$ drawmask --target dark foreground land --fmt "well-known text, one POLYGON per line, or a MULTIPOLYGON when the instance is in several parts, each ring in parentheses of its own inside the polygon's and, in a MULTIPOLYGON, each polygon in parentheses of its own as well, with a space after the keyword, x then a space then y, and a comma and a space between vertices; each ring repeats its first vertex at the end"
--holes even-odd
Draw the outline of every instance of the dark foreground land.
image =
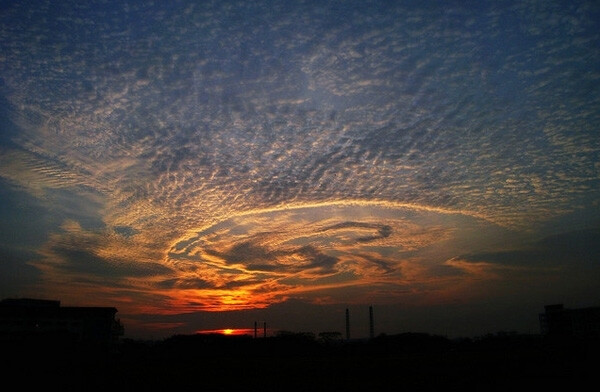
POLYGON ((96 390, 110 388, 118 390, 229 391, 421 391, 432 390, 489 391, 561 389, 580 390, 589 383, 596 384, 600 343, 598 339, 550 339, 537 336, 492 335, 479 339, 449 340, 443 337, 409 333, 353 342, 334 341, 324 342, 303 334, 290 334, 273 338, 231 337, 212 335, 182 335, 156 342, 124 340, 110 350, 94 347, 46 342, 2 342, 1 374, 5 387, 62 390, 96 390))

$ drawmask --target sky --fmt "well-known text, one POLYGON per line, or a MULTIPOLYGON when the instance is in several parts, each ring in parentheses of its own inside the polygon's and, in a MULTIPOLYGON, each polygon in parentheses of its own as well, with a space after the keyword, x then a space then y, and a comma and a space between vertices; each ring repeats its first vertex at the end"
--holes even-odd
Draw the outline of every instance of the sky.
POLYGON ((562 303, 568 308, 600 306, 600 5, 595 1, 429 1, 110 1, 1 1, 0 13, 0 297, 56 299, 64 306, 115 306, 127 337, 154 338, 224 329, 252 329, 255 322, 269 331, 345 332, 345 309, 349 309, 352 338, 369 336, 368 308, 373 306, 375 333, 425 332, 453 337, 476 336, 499 331, 539 333, 538 315, 547 304, 562 303))

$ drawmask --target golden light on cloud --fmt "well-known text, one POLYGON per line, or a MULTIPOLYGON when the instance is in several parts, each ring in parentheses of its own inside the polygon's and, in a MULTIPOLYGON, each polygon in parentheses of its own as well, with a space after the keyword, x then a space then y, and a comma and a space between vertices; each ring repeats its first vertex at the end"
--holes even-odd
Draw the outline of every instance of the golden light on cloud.
MULTIPOLYGON (((190 232, 173 243, 167 254, 166 264, 178 271, 179 280, 193 279, 206 286, 201 289, 190 288, 172 292, 174 306, 183 310, 186 306, 207 311, 217 311, 262 308, 298 295, 307 296, 317 303, 337 298, 341 302, 346 290, 372 285, 401 286, 423 283, 435 284, 430 275, 428 263, 441 263, 435 261, 440 248, 445 242, 477 228, 495 226, 476 215, 443 209, 399 203, 360 201, 342 201, 338 202, 289 205, 240 213, 190 232), (415 252, 430 252, 432 259, 414 257, 415 252), (423 270, 416 276, 407 264, 418 263, 414 268, 423 270)), ((446 265, 450 270, 456 266, 446 265)))

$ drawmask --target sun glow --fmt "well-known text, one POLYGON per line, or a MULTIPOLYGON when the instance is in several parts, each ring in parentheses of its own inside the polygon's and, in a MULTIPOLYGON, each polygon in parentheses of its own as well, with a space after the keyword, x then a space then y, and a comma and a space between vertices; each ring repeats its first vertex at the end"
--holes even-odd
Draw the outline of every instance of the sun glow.
POLYGON ((222 329, 200 330, 195 333, 202 334, 215 334, 229 336, 252 335, 253 330, 249 328, 226 328, 222 329))

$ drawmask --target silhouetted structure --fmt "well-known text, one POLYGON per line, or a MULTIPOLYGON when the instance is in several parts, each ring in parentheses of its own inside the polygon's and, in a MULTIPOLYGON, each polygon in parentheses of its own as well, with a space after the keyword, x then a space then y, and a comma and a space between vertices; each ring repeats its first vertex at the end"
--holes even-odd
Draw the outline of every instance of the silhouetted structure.
POLYGON ((119 320, 115 319, 117 309, 113 307, 60 307, 60 301, 25 298, 21 299, 5 299, 0 302, 0 341, 25 342, 82 343, 108 347, 117 341, 118 337, 123 335, 123 328, 119 320))
POLYGON ((369 341, 344 341, 342 333, 331 333, 330 337, 338 340, 318 339, 310 332, 275 331, 266 339, 253 339, 247 335, 200 334, 175 336, 159 341, 139 341, 123 339, 116 355, 101 356, 61 355, 62 351, 54 351, 43 357, 14 352, 12 356, 3 351, 0 360, 4 385, 18 385, 22 389, 39 388, 40 383, 63 391, 95 389, 110 390, 183 390, 259 392, 305 391, 450 391, 557 390, 588 390, 590 385, 597 381, 597 357, 600 339, 572 339, 568 345, 535 335, 500 334, 478 339, 454 339, 423 333, 381 334, 369 341))
POLYGON ((320 341, 330 344, 331 343, 336 343, 341 342, 343 341, 341 333, 336 331, 324 331, 326 332, 321 332, 318 334, 320 341))
POLYGON ((369 309, 370 331, 370 338, 373 339, 374 337, 374 323, 373 312, 373 308, 371 305, 369 308, 369 309))
POLYGON ((563 307, 563 304, 545 305, 545 313, 539 314, 540 328, 542 334, 548 336, 570 336, 583 338, 600 337, 600 307, 591 307, 575 309, 567 309, 563 307))
POLYGON ((257 338, 257 323, 255 320, 254 325, 254 338, 257 338))
POLYGON ((267 327, 266 322, 264 322, 263 329, 263 337, 266 338, 267 336, 267 327))
POLYGON ((346 320, 346 339, 349 340, 350 340, 350 321, 349 310, 347 307, 345 312, 346 320))

